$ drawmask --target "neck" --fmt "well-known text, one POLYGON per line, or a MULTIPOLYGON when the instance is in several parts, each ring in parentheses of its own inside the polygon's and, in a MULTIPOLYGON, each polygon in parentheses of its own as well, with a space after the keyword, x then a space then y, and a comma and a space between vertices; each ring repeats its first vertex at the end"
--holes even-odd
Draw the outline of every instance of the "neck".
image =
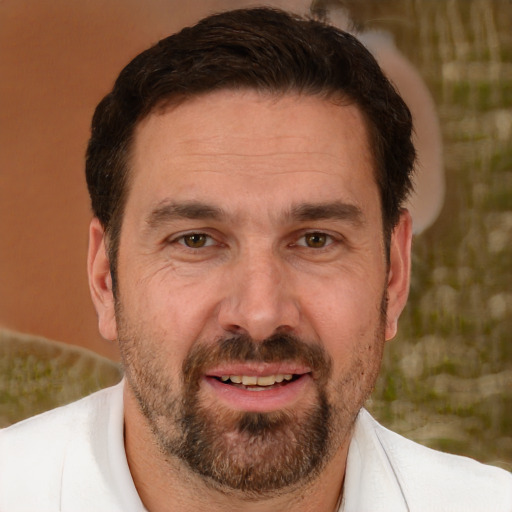
POLYGON ((313 481, 263 497, 248 496, 241 492, 218 489, 190 470, 182 461, 166 457, 161 453, 145 420, 140 413, 134 399, 125 391, 125 444, 127 459, 135 486, 146 509, 150 512, 195 512, 199 510, 207 510, 211 512, 237 512, 241 510, 248 512, 260 512, 271 510, 302 512, 334 512, 342 490, 349 440, 343 444, 321 472, 313 481))

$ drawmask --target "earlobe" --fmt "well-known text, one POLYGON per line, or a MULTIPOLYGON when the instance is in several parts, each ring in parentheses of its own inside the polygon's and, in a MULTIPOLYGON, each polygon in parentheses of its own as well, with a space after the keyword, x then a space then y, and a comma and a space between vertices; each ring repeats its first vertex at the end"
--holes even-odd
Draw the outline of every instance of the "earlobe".
POLYGON ((387 295, 388 293, 386 328, 386 341, 391 339, 396 335, 399 317, 406 303, 408 297, 410 281, 411 255, 412 231, 412 221, 410 213, 404 209, 401 213, 399 222, 392 233, 390 248, 390 265, 388 277, 387 295))
POLYGON ((90 223, 89 236, 88 263, 88 273, 90 292, 98 317, 98 321, 100 333, 105 339, 113 341, 117 338, 117 330, 115 318, 115 301, 112 288, 112 279, 110 269, 110 264, 107 253, 104 229, 98 219, 94 218, 90 223))

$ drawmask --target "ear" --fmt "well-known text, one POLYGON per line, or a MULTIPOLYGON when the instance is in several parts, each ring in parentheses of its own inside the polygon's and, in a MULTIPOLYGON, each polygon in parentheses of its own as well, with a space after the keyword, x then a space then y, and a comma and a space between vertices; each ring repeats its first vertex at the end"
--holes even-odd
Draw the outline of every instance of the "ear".
POLYGON ((112 341, 117 339, 117 328, 115 318, 115 303, 112 288, 112 281, 110 269, 110 263, 107 255, 105 235, 103 228, 97 218, 93 218, 90 224, 89 235, 88 264, 88 273, 90 292, 98 317, 99 331, 104 338, 112 341))
POLYGON ((401 213, 399 222, 393 231, 390 244, 390 264, 388 278, 387 296, 388 298, 387 309, 386 332, 385 331, 386 341, 391 339, 396 335, 399 317, 406 303, 408 297, 410 281, 411 253, 412 229, 412 221, 410 213, 404 208, 401 213))

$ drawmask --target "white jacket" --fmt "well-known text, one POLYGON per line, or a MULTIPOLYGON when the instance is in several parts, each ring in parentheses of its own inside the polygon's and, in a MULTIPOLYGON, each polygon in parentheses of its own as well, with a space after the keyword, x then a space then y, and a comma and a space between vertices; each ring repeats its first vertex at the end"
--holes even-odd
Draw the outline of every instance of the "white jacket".
MULTIPOLYGON (((0 431, 0 512, 143 512, 144 508, 133 483, 125 455, 123 436, 123 400, 122 383, 76 402, 24 421, 0 431)), ((344 497, 339 512, 443 512, 512 512, 512 476, 504 470, 480 464, 470 459, 441 453, 421 446, 385 429, 364 410, 359 415, 349 451, 344 488, 344 497)))

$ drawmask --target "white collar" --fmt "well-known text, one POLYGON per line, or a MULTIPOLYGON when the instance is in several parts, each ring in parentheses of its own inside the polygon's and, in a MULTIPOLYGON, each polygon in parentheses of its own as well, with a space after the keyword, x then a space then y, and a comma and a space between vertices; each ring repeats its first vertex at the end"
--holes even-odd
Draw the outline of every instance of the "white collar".
POLYGON ((357 417, 353 436, 349 449, 347 460, 343 497, 339 512, 368 511, 377 512, 405 512, 409 510, 398 479, 375 429, 379 426, 366 410, 362 409, 357 417))

